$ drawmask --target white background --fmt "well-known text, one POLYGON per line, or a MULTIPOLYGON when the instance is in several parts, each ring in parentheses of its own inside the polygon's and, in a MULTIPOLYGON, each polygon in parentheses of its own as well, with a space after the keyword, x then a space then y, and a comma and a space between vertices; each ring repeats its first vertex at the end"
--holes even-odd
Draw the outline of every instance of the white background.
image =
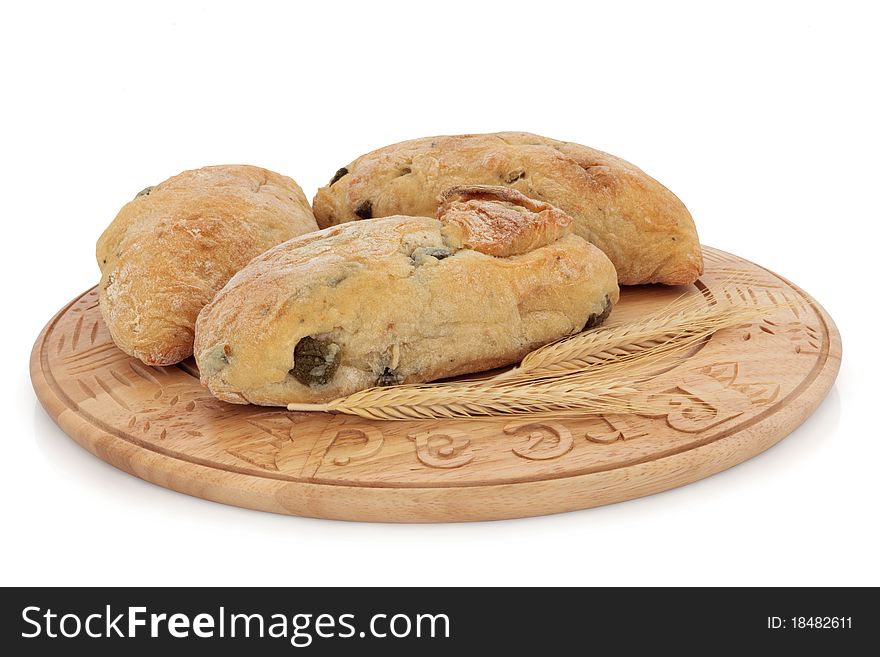
POLYGON ((878 125, 878 18, 874 3, 734 3, 726 11, 708 3, 446 2, 431 3, 296 2, 3 3, 0 18, 0 179, 2 186, 3 347, 0 584, 771 584, 880 584, 878 533, 877 325, 878 125), (356 154, 417 136, 522 129, 594 146, 631 160, 672 189, 693 211, 703 242, 738 254, 779 272, 811 292, 835 318, 843 336, 844 360, 837 383, 818 411, 785 441, 753 460, 707 480, 652 497, 588 511, 518 521, 434 526, 360 524, 285 517, 222 506, 162 489, 116 470, 81 449, 55 426, 37 403, 28 378, 29 351, 39 331, 56 310, 99 279, 93 255, 95 239, 134 192, 187 168, 220 163, 254 163, 297 178, 309 197, 356 154))

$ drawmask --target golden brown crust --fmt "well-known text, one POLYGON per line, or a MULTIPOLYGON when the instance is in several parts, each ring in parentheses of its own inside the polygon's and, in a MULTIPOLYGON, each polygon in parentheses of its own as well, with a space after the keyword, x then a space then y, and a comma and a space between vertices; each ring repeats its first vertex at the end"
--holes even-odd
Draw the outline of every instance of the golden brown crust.
POLYGON ((574 231, 603 250, 615 264, 621 284, 653 283, 684 284, 693 282, 703 270, 702 256, 694 222, 684 205, 669 190, 630 163, 606 153, 579 145, 520 132, 432 137, 395 144, 364 155, 338 172, 332 183, 320 189, 313 202, 316 219, 321 227, 367 218, 398 214, 433 216, 441 193, 451 186, 476 184, 505 185, 530 197, 553 204, 574 218, 574 231))
POLYGON ((549 204, 533 200, 514 190, 503 186, 455 186, 441 194, 437 215, 444 225, 443 233, 453 244, 491 255, 502 257, 524 253, 553 242, 570 233, 572 229, 572 219, 562 211, 549 204))
POLYGON ((184 172, 144 191, 125 206, 98 240, 96 254, 102 274, 100 289, 101 310, 113 338, 120 349, 150 365, 169 365, 191 356, 195 320, 200 310, 236 271, 256 255, 285 240, 317 228, 307 200, 293 179, 253 166, 215 166, 184 172))
MULTIPOLYGON (((377 385, 424 382, 514 363, 536 347, 579 331, 619 299, 615 271, 609 259, 595 247, 572 233, 551 239, 534 217, 525 217, 545 240, 531 240, 532 249, 500 258, 451 242, 444 230, 445 214, 439 218, 397 216, 336 226, 288 241, 255 258, 231 280, 201 312, 196 325, 195 353, 203 382, 220 400, 279 406, 295 402, 322 402, 377 385)), ((476 210, 489 216, 487 227, 499 227, 499 235, 486 234, 484 244, 499 244, 509 236, 523 241, 492 213, 505 214, 509 209, 497 201, 450 200, 446 212, 463 213, 460 203, 480 203, 476 210)), ((543 204, 530 205, 539 211, 523 210, 530 214, 547 214, 543 204)), ((552 215, 560 225, 565 219, 555 211, 552 215)))

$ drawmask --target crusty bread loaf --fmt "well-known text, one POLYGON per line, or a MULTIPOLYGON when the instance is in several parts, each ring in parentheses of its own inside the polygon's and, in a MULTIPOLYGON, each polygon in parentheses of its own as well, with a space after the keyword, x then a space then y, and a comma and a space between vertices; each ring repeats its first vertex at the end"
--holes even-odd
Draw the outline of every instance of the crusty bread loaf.
POLYGON ((555 205, 575 219, 575 232, 600 248, 613 261, 621 284, 663 283, 684 284, 693 282, 703 270, 700 246, 692 218, 682 202, 665 187, 628 162, 598 150, 527 133, 507 132, 491 134, 431 137, 399 143, 368 153, 338 171, 328 185, 319 190, 313 202, 316 219, 321 228, 345 222, 395 214, 433 216, 440 194, 451 186, 477 184, 506 185, 531 197, 555 205))
POLYGON ((287 241, 254 259, 232 279, 200 313, 196 326, 195 354, 203 382, 220 400, 268 405, 325 401, 373 386, 430 381, 516 362, 532 349, 601 322, 618 299, 616 275, 610 260, 595 247, 572 233, 572 219, 551 205, 528 199, 510 189, 459 188, 444 195, 438 218, 399 216, 340 225, 287 241))
POLYGON ((307 200, 298 185, 291 179, 254 166, 214 166, 185 172, 143 191, 124 207, 98 240, 96 254, 101 273, 100 308, 115 343, 125 352, 151 365, 170 365, 192 355, 194 324, 199 311, 234 273, 263 251, 292 237, 318 229, 307 200))

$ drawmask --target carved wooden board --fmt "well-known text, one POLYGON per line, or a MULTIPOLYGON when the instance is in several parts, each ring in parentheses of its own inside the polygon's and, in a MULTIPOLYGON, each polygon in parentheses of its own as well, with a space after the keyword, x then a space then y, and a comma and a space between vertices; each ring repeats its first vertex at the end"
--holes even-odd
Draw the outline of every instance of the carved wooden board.
POLYGON ((627 322, 662 306, 683 292, 702 294, 708 305, 721 293, 747 301, 787 299, 795 302, 761 321, 719 332, 652 384, 652 390, 675 393, 667 414, 657 417, 621 415, 534 421, 523 417, 436 421, 381 422, 340 415, 293 413, 282 409, 231 405, 213 399, 199 383, 193 360, 171 367, 148 367, 115 348, 99 312, 96 288, 85 293, 60 311, 39 335, 31 359, 31 375, 39 400, 64 431, 99 458, 150 482, 205 499, 272 512, 340 519, 401 522, 500 519, 581 509, 642 496, 692 482, 732 466, 770 447, 797 427, 821 401, 833 383, 841 356, 841 341, 832 320, 814 300, 783 278, 735 256, 706 248, 706 274, 690 288, 651 286, 625 288, 608 324, 627 322))

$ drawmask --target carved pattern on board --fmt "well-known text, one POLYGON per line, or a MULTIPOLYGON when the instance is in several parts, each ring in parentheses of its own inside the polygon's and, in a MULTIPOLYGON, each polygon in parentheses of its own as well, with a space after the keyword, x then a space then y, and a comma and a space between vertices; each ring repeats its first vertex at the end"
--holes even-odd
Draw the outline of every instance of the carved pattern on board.
POLYGON ((768 382, 744 382, 740 376, 740 364, 735 361, 725 361, 702 367, 699 372, 720 382, 726 386, 739 392, 746 396, 752 404, 761 406, 771 403, 777 399, 780 389, 779 384, 768 382))
POLYGON ((470 448, 471 440, 463 432, 452 429, 444 429, 409 433, 408 438, 414 441, 418 460, 426 466, 443 469, 458 468, 470 463, 475 457, 475 453, 470 448))
POLYGON ((227 453, 252 465, 271 471, 278 471, 279 456, 294 446, 294 438, 293 434, 295 423, 292 415, 285 412, 271 412, 249 416, 246 420, 247 424, 259 430, 245 439, 238 438, 233 446, 226 449, 227 453))
POLYGON ((788 343, 796 354, 813 355, 819 354, 821 338, 818 330, 813 326, 799 320, 790 321, 766 318, 759 322, 751 325, 742 333, 743 340, 749 340, 754 338, 771 336, 788 343))
POLYGON ((527 436, 526 442, 512 448, 512 452, 523 459, 532 460, 549 460, 559 458, 572 450, 574 442, 571 431, 561 423, 553 421, 543 421, 539 422, 515 422, 507 424, 502 431, 506 434, 513 435, 522 433, 527 436))
POLYGON ((703 249, 703 257, 705 262, 711 265, 736 264, 741 264, 737 257, 730 254, 712 249, 703 249))
POLYGON ((631 440, 649 435, 645 420, 636 416, 631 416, 615 414, 598 415, 595 423, 601 423, 601 425, 587 431, 584 436, 589 442, 606 445, 619 441, 631 440))
POLYGON ((757 290, 764 288, 782 289, 783 283, 777 279, 769 276, 766 272, 756 271, 753 269, 744 269, 740 267, 728 265, 721 265, 713 268, 713 273, 724 285, 735 284, 742 285, 748 295, 753 301, 758 302, 757 290))
POLYGON ((689 433, 698 433, 714 427, 741 415, 755 406, 762 406, 771 403, 779 396, 780 384, 765 382, 750 382, 741 380, 739 373, 740 363, 733 361, 725 361, 705 366, 680 376, 675 385, 654 394, 668 396, 669 411, 664 415, 668 426, 678 431, 689 433))
POLYGON ((379 429, 373 426, 362 425, 364 426, 350 426, 338 431, 324 454, 323 461, 331 463, 337 466, 344 466, 371 458, 380 452, 384 443, 384 435, 379 429))

